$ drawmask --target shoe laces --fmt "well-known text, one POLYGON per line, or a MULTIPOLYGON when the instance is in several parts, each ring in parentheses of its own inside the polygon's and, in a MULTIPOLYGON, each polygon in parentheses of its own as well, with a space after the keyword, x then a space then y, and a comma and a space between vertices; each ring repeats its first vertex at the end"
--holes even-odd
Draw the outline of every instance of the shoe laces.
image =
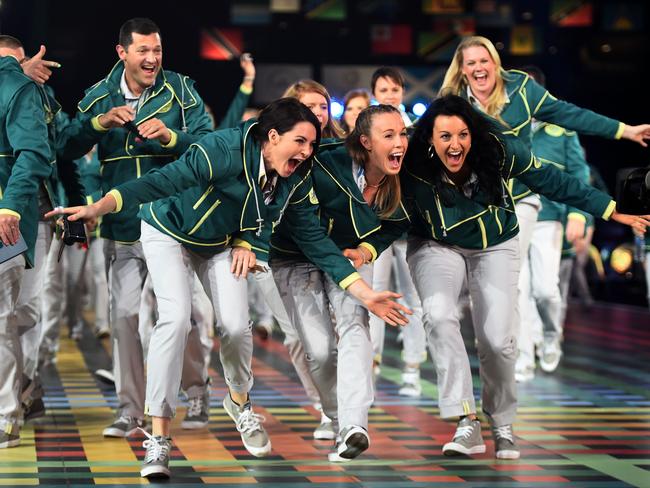
POLYGON ((195 417, 201 415, 203 406, 203 399, 200 395, 199 397, 193 397, 189 398, 187 412, 187 417, 195 417))
POLYGON ((470 425, 458 426, 456 432, 454 436, 454 440, 456 438, 469 438, 471 435, 474 428, 474 427, 471 423, 470 425))
POLYGON ((511 425, 503 425, 505 426, 495 427, 494 430, 494 434, 497 439, 504 439, 514 443, 514 440, 511 425))
POLYGON ((135 423, 137 423, 137 421, 134 417, 126 415, 120 415, 113 424, 122 423, 129 425, 135 423))
POLYGON ((138 428, 147 438, 142 445, 146 449, 146 453, 144 461, 145 463, 149 463, 163 459, 168 456, 171 446, 170 442, 163 438, 158 436, 154 436, 150 434, 145 430, 141 428, 138 428))
POLYGON ((265 421, 265 417, 261 415, 253 413, 252 409, 247 408, 240 414, 236 422, 236 426, 237 430, 241 433, 251 433, 257 430, 262 431, 262 427, 260 424, 265 421))

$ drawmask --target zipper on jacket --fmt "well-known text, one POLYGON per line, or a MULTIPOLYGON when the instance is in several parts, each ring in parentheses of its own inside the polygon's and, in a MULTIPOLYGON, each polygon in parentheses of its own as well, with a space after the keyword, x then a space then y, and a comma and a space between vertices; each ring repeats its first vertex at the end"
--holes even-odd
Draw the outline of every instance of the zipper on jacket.
POLYGON ((328 226, 327 231, 327 233, 328 237, 331 233, 333 228, 334 223, 334 219, 333 218, 329 218, 328 226))
POLYGON ((193 206, 194 207, 192 207, 195 211, 200 205, 214 189, 214 185, 211 184, 193 206))
POLYGON ((487 238, 486 229, 481 217, 478 217, 478 223, 480 228, 482 241, 483 249, 487 248, 488 243, 487 238))
POLYGON ((444 219, 442 210, 438 194, 437 195, 437 191, 435 194, 436 204, 441 221, 441 226, 442 232, 443 230, 442 236, 445 237, 447 236, 446 225, 444 219))
POLYGON ((425 213, 426 219, 430 226, 432 234, 432 236, 435 240, 437 237, 435 231, 435 230, 431 217, 429 210, 425 210, 425 213))

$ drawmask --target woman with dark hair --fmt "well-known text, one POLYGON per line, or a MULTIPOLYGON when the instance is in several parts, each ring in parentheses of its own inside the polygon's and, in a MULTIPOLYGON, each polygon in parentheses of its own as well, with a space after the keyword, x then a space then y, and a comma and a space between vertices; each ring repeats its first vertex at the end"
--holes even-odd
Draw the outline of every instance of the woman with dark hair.
MULTIPOLYGON (((96 217, 144 203, 139 212, 142 223, 142 244, 157 300, 159 317, 151 337, 148 358, 146 412, 153 417, 152 431, 144 445, 147 449, 141 472, 142 477, 169 477, 170 422, 175 412, 181 373, 178 360, 182 355, 188 332, 192 278, 196 272, 215 309, 221 346, 220 356, 229 393, 223 401, 223 407, 235 423, 246 449, 254 456, 265 456, 271 452, 271 442, 262 424, 263 418, 253 412, 249 396, 253 383, 251 367, 253 345, 247 305, 247 272, 256 270, 256 258, 251 248, 266 227, 276 226, 291 203, 297 206, 308 198, 311 188, 309 159, 320 141, 320 124, 311 111, 297 100, 285 98, 274 101, 262 111, 257 121, 251 120, 236 128, 220 130, 207 135, 191 146, 181 158, 140 178, 118 186, 97 202, 88 206, 62 209, 73 220, 96 217)), ((364 296, 366 306, 383 316, 398 306, 384 294, 376 294, 358 278, 351 278, 355 291, 364 296)), ((341 256, 334 264, 356 276, 347 260, 341 256)), ((321 234, 304 232, 295 239, 317 239, 321 234)))
POLYGON ((422 303, 428 342, 437 370, 440 412, 443 418, 460 417, 457 430, 452 441, 443 446, 445 455, 485 453, 480 424, 477 418, 469 360, 461 334, 457 311, 458 296, 466 276, 473 307, 473 319, 478 348, 482 386, 482 408, 492 428, 497 459, 517 459, 519 455, 512 428, 516 412, 516 389, 514 370, 517 351, 515 313, 519 267, 518 224, 513 201, 506 182, 515 176, 534 191, 603 218, 618 221, 641 231, 650 223, 646 218, 616 213, 614 201, 610 197, 549 165, 542 166, 518 138, 503 135, 464 99, 453 94, 434 100, 417 124, 405 160, 405 168, 401 176, 403 197, 408 207, 413 209, 412 227, 409 233, 407 260, 422 303))
MULTIPOLYGON (((372 345, 369 333, 368 312, 351 293, 350 278, 344 274, 332 274, 314 258, 321 250, 317 247, 308 248, 296 241, 296 237, 307 230, 308 225, 295 223, 288 211, 287 218, 275 230, 271 239, 271 268, 285 307, 303 345, 312 379, 319 392, 324 413, 338 424, 336 449, 329 456, 330 461, 341 462, 354 458, 369 447, 368 412, 374 397, 372 375, 372 345), (333 309, 336 321, 333 326, 329 307, 333 309)), ((314 192, 312 196, 315 222, 329 237, 339 252, 352 260, 365 280, 372 283, 372 261, 400 234, 407 217, 401 205, 401 192, 398 173, 408 144, 404 125, 398 110, 385 104, 367 108, 359 114, 354 130, 348 137, 345 144, 341 141, 323 144, 315 158, 311 176, 314 192)), ((405 307, 390 310, 388 314, 374 313, 382 320, 394 325, 406 324, 400 313, 405 307)), ((393 298, 399 295, 386 292, 393 298)))

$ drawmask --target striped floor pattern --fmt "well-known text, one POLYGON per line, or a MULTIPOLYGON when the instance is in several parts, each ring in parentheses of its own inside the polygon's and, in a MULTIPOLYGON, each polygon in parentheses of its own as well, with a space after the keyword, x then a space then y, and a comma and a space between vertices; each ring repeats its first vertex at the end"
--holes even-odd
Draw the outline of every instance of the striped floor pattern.
MULTIPOLYGON (((495 461, 488 424, 483 432, 488 447, 486 454, 470 458, 445 458, 440 449, 454 431, 454 425, 438 418, 434 372, 430 360, 424 368, 424 395, 416 400, 399 397, 400 363, 394 330, 387 331, 388 348, 378 383, 377 399, 370 413, 371 448, 361 458, 343 466, 330 464, 325 460, 332 443, 312 440, 311 434, 320 417, 303 393, 279 337, 257 342, 254 361, 255 385, 252 396, 257 412, 263 415, 274 445, 272 455, 260 460, 247 454, 231 421, 220 406, 225 390, 217 355, 213 356, 212 406, 209 427, 198 431, 182 431, 183 407, 174 421, 173 477, 165 486, 204 486, 317 487, 367 486, 376 488, 445 486, 492 487, 525 487, 578 486, 587 488, 650 487, 650 315, 646 310, 618 307, 596 306, 588 311, 572 308, 569 315, 563 363, 553 376, 539 372, 532 382, 519 386, 519 414, 515 429, 523 457, 517 461, 495 461)), ((104 346, 87 332, 80 344, 64 338, 56 365, 45 370, 47 416, 23 427, 21 447, 0 450, 0 485, 75 486, 123 486, 149 483, 139 477, 143 435, 127 439, 103 439, 100 432, 111 421, 116 403, 115 390, 97 380, 91 372, 110 363, 104 346)), ((477 369, 476 355, 472 355, 472 368, 477 369)), ((480 384, 475 373, 476 393, 480 384)))

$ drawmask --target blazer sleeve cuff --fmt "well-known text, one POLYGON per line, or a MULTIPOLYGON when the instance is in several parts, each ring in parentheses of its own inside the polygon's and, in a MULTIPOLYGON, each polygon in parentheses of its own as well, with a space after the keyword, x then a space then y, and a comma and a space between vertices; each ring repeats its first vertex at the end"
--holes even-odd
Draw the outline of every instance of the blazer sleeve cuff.
POLYGON ((91 123, 94 130, 98 132, 106 132, 110 129, 104 127, 100 124, 98 118, 103 115, 105 114, 99 114, 91 119, 91 123))
POLYGON ((170 141, 166 144, 162 144, 160 145, 164 148, 172 148, 176 146, 178 139, 176 132, 170 129, 168 129, 170 134, 170 141))
POLYGON ((568 219, 574 220, 578 220, 586 223, 586 218, 583 214, 576 212, 570 212, 567 216, 568 219))
POLYGON ((116 207, 114 211, 111 213, 117 213, 121 211, 123 206, 123 201, 121 193, 116 189, 111 189, 107 194, 108 195, 112 195, 116 202, 116 207))
POLYGON ((10 215, 16 217, 20 220, 21 219, 21 215, 17 212, 14 211, 10 209, 2 208, 4 209, 0 209, 0 215, 10 215))
POLYGON ((603 220, 609 220, 609 219, 616 208, 616 202, 612 199, 606 209, 602 215, 603 220))
POLYGON ((377 258, 377 252, 374 246, 371 244, 367 242, 361 242, 358 247, 363 247, 367 249, 371 254, 371 258, 370 263, 374 262, 377 258))
POLYGON ((614 138, 618 140, 619 139, 621 138, 625 128, 625 124, 623 122, 619 122, 619 126, 615 135, 614 138))
POLYGON ((339 286, 343 289, 347 289, 350 285, 361 278, 360 274, 358 272, 354 272, 340 282, 339 281, 339 286))
POLYGON ((252 245, 248 242, 240 238, 235 238, 232 243, 232 247, 243 247, 249 250, 249 251, 252 250, 252 245))

